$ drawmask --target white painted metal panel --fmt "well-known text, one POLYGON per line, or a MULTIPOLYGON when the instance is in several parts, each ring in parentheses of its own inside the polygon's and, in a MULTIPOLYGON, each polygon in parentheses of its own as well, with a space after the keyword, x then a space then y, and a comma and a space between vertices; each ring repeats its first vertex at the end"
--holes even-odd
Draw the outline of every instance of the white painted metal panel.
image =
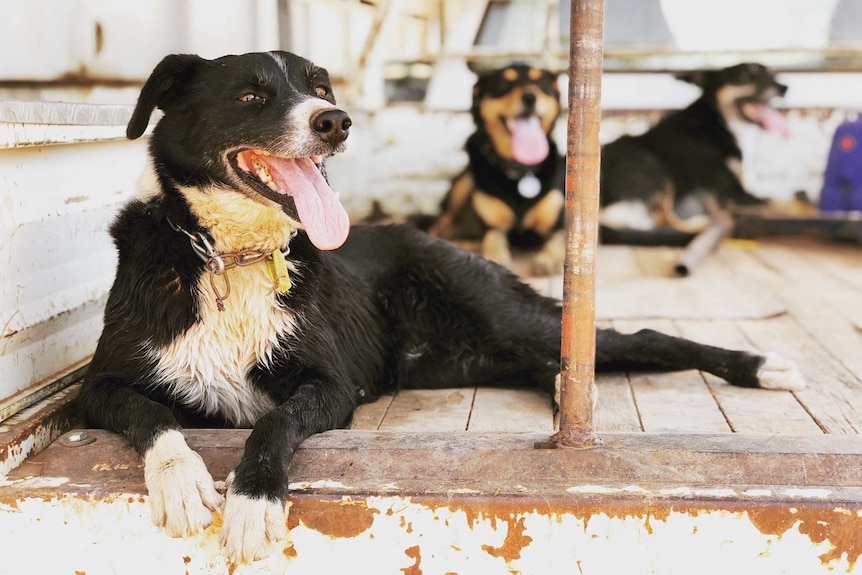
POLYGON ((36 118, 28 123, 10 121, 0 121, 0 136, 7 136, 0 144, 0 399, 44 380, 87 357, 93 351, 101 328, 104 300, 114 276, 115 254, 107 229, 121 204, 134 192, 136 181, 145 164, 145 142, 95 138, 90 141, 77 130, 91 128, 104 138, 117 138, 122 134, 123 126, 94 126, 43 124, 36 118))
POLYGON ((216 57, 226 54, 278 48, 278 21, 277 0, 259 0, 238 2, 233 0, 139 0, 135 2, 120 2, 113 0, 32 0, 26 1, 0 0, 0 53, 6 55, 0 62, 0 80, 33 81, 51 81, 67 79, 101 79, 143 81, 163 55, 177 52, 198 53, 206 57, 216 57))

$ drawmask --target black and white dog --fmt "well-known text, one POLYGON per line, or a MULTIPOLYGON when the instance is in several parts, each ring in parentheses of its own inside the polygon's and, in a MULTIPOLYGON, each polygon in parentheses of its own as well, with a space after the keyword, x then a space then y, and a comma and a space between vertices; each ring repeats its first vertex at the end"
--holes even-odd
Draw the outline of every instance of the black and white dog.
MULTIPOLYGON (((529 383, 553 393, 559 370, 561 324, 559 302, 538 295, 504 268, 406 226, 349 227, 347 215, 321 172, 323 159, 344 147, 351 121, 336 105, 326 70, 285 51, 205 59, 191 55, 169 55, 157 66, 143 88, 126 134, 131 138, 142 136, 154 107, 164 111, 148 145, 158 189, 125 205, 111 229, 120 261, 104 315, 104 329, 79 397, 91 423, 124 434, 142 456, 153 521, 174 536, 192 535, 212 523, 213 511, 225 504, 221 540, 230 562, 248 561, 268 555, 286 532, 287 469, 296 450, 308 435, 347 425, 357 405, 402 386, 449 387, 482 384, 529 383), (226 501, 218 491, 201 458, 186 445, 181 428, 204 424, 252 428, 241 462, 227 481, 226 501)), ((702 369, 741 386, 796 390, 804 384, 798 370, 782 358, 714 348, 647 330, 628 336, 605 330, 598 331, 597 367, 605 369, 702 369)))

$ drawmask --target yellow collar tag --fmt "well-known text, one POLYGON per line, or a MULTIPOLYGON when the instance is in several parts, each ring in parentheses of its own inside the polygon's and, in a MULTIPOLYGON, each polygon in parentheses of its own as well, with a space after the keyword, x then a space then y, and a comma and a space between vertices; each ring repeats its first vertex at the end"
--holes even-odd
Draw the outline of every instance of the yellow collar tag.
POLYGON ((271 255, 270 268, 270 272, 274 282, 274 287, 278 293, 285 294, 291 289, 292 285, 288 271, 286 260, 283 253, 279 249, 275 249, 271 255))

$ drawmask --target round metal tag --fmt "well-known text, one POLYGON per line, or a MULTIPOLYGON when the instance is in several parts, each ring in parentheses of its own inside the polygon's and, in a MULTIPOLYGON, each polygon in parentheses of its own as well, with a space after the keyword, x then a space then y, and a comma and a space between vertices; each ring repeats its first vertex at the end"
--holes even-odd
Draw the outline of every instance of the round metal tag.
POLYGON ((517 186, 519 194, 523 197, 529 199, 535 198, 541 192, 541 182, 534 174, 527 174, 519 180, 517 186))

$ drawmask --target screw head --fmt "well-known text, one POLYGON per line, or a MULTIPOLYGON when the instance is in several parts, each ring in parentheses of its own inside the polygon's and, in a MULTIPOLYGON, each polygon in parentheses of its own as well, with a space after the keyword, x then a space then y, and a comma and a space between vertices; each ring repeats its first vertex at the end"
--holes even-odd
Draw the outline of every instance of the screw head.
POLYGON ((73 433, 68 436, 68 441, 74 443, 83 441, 87 439, 88 435, 86 431, 82 431, 73 433))

